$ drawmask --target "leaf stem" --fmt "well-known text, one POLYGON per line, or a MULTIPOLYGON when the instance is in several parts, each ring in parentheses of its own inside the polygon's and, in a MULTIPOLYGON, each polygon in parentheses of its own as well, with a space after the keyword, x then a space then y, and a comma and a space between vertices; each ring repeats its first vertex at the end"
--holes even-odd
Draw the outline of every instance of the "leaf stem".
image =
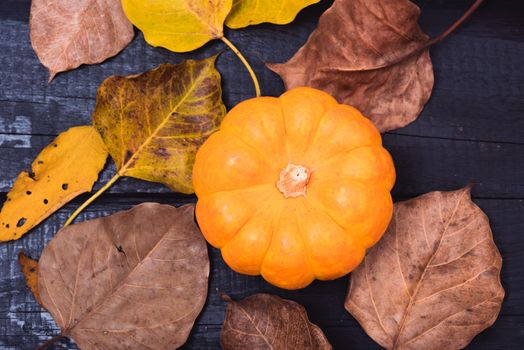
POLYGON ((252 68, 248 62, 245 58, 232 42, 227 39, 226 37, 222 36, 220 39, 235 53, 245 66, 249 73, 253 82, 255 89, 256 96, 259 97, 261 96, 260 86, 257 78, 252 68))
POLYGON ((81 212, 95 200, 115 183, 121 176, 118 172, 111 178, 111 180, 101 188, 94 194, 75 211, 69 218, 64 225, 64 228, 70 225, 81 212))
POLYGON ((64 338, 64 335, 62 334, 55 336, 50 339, 49 339, 39 346, 38 346, 36 350, 43 350, 47 348, 49 346, 64 338))
POLYGON ((427 47, 431 46, 441 41, 447 37, 450 34, 470 16, 483 2, 483 0, 476 0, 464 14, 444 32, 438 36, 432 39, 427 43, 427 47))
POLYGON ((442 41, 448 36, 470 16, 483 2, 483 0, 476 0, 464 14, 457 20, 446 30, 435 38, 429 40, 418 47, 412 51, 398 57, 391 61, 386 62, 383 64, 369 70, 374 70, 393 66, 405 60, 426 49, 442 41))

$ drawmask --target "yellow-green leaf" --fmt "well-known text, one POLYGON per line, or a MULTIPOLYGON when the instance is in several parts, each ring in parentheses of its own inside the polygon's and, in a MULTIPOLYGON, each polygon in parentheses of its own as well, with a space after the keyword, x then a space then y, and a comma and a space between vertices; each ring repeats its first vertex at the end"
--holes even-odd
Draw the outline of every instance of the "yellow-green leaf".
POLYGON ((38 261, 29 257, 22 251, 19 253, 18 260, 19 264, 22 270, 23 275, 27 286, 31 291, 37 302, 41 305, 42 304, 38 290, 38 261))
POLYGON ((223 37, 223 23, 232 6, 232 0, 122 0, 124 11, 129 20, 143 32, 146 41, 153 46, 160 46, 176 52, 184 52, 191 51, 200 47, 212 39, 219 39, 223 37))
POLYGON ((293 21, 299 12, 304 8, 308 6, 319 2, 321 0, 233 0, 233 6, 231 11, 226 20, 226 25, 231 28, 242 28, 248 26, 266 22, 278 24, 287 24, 293 21))
POLYGON ((17 239, 73 198, 84 192, 90 191, 106 161, 107 155, 107 150, 100 136, 92 126, 82 126, 69 129, 62 133, 40 153, 32 165, 32 173, 21 172, 8 195, 0 213, 0 241, 7 241, 17 239))
POLYGON ((99 89, 93 122, 101 134, 117 167, 119 176, 129 176, 150 181, 163 183, 175 191, 186 193, 193 193, 192 170, 196 152, 205 139, 218 128, 225 114, 225 107, 222 102, 221 93, 220 76, 214 65, 216 56, 197 61, 189 60, 177 65, 165 64, 143 74, 126 77, 111 77, 105 80, 99 89))

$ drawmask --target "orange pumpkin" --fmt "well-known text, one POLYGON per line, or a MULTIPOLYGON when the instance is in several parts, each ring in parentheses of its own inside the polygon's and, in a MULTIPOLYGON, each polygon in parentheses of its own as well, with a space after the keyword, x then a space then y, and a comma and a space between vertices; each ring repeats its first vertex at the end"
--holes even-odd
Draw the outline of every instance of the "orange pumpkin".
POLYGON ((196 217, 204 236, 210 244, 220 249, 225 262, 235 271, 250 275, 261 275, 269 282, 282 288, 293 289, 305 287, 315 279, 326 280, 338 278, 353 270, 362 260, 366 250, 378 241, 387 227, 392 215, 392 201, 390 192, 395 180, 395 171, 391 156, 382 146, 381 137, 374 125, 355 108, 337 103, 330 95, 316 89, 301 87, 290 90, 279 97, 259 97, 242 102, 227 114, 219 131, 210 136, 198 151, 193 172, 194 187, 197 196, 196 217))

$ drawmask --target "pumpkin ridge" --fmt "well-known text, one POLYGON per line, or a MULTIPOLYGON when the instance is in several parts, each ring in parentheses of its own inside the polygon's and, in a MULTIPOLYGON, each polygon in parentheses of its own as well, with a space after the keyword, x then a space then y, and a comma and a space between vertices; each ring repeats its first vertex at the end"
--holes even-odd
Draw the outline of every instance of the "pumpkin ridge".
POLYGON ((279 97, 278 100, 278 105, 280 109, 281 113, 283 129, 284 133, 283 138, 284 136, 284 146, 285 158, 289 164, 291 162, 289 149, 288 140, 288 134, 287 130, 285 114, 281 99, 279 97))
MULTIPOLYGON (((221 247, 220 246, 221 253, 224 248, 233 241, 233 240, 248 223, 256 216, 260 215, 263 211, 267 209, 271 210, 271 206, 267 205, 260 205, 253 213, 239 228, 228 242, 221 247)), ((262 260, 259 265, 258 272, 257 276, 261 274, 261 270, 265 257, 267 253, 270 248, 274 234, 274 221, 270 226, 270 238, 267 249, 262 256, 263 256, 262 260)), ((280 210, 275 210, 280 218, 282 209, 281 207, 280 210), (277 212, 280 211, 280 213, 277 212)), ((268 201, 269 196, 263 200, 264 203, 268 201)), ((270 215, 273 217, 278 216, 276 215, 270 215)))
POLYGON ((258 216, 266 207, 266 203, 271 196, 271 193, 267 193, 265 197, 258 204, 257 208, 253 211, 252 215, 248 217, 246 221, 242 224, 234 234, 230 240, 224 245, 224 247, 229 243, 231 242, 233 238, 237 236, 240 231, 246 226, 249 221, 253 219, 253 217, 258 216))
POLYGON ((272 243, 275 235, 275 223, 277 216, 278 218, 278 222, 280 222, 280 220, 283 214, 285 202, 280 205, 280 208, 276 209, 275 215, 272 216, 271 223, 271 231, 270 240, 268 246, 263 255, 262 261, 260 265, 259 275, 260 274, 261 276, 262 272, 262 268, 272 243))
POLYGON ((198 194, 199 198, 205 198, 205 197, 217 194, 223 193, 227 193, 239 191, 239 192, 243 191, 247 191, 251 190, 256 191, 260 186, 260 188, 267 187, 273 187, 274 183, 272 182, 266 182, 268 183, 263 183, 249 186, 240 188, 229 189, 221 190, 213 192, 200 193, 198 194))
POLYGON ((376 148, 378 149, 385 148, 381 145, 361 145, 350 149, 335 153, 319 162, 319 166, 315 166, 314 170, 318 170, 323 168, 324 167, 330 166, 334 165, 331 163, 337 163, 335 158, 338 158, 360 149, 365 148, 376 148))
MULTIPOLYGON (((303 226, 301 222, 297 216, 297 212, 295 212, 295 220, 298 230, 297 230, 303 245, 305 253, 305 258, 308 268, 312 274, 315 280, 316 278, 317 280, 317 275, 313 266, 310 249, 304 238, 304 231, 303 226)), ((308 205, 307 199, 305 199, 300 201, 302 208, 303 209, 303 207, 308 205)), ((299 210, 296 211, 301 210, 301 214, 303 214, 303 210, 297 209, 299 210)), ((299 206, 295 204, 297 207, 299 206)))
POLYGON ((228 129, 219 131, 232 136, 250 149, 254 151, 263 162, 270 168, 274 170, 278 170, 277 166, 272 162, 269 160, 267 156, 256 147, 255 146, 250 144, 238 135, 234 130, 238 130, 233 127, 229 126, 228 129))
POLYGON ((345 224, 339 221, 323 203, 317 200, 310 197, 308 197, 307 201, 311 208, 326 215, 337 225, 341 227, 346 231, 348 230, 348 229, 345 224))
MULTIPOLYGON (((220 246, 212 244, 215 247, 219 249, 223 249, 233 238, 237 236, 241 229, 246 226, 246 225, 251 219, 253 217, 257 215, 264 209, 264 205, 272 196, 271 192, 258 189, 253 190, 261 193, 265 193, 262 200, 260 200, 258 206, 256 206, 254 210, 249 214, 245 220, 242 220, 242 223, 237 230, 231 233, 231 238, 224 244, 220 246)), ((212 196, 219 195, 224 192, 242 191, 251 192, 248 188, 246 189, 223 191, 205 195, 201 195, 200 198, 203 202, 207 199, 212 196)), ((204 237, 206 236, 206 233, 202 230, 204 237)))
POLYGON ((324 111, 317 122, 313 132, 308 141, 307 147, 304 151, 303 156, 307 156, 308 152, 310 151, 311 147, 318 136, 318 131, 320 124, 327 114, 329 112, 338 107, 340 104, 336 103, 338 104, 331 106, 324 111))

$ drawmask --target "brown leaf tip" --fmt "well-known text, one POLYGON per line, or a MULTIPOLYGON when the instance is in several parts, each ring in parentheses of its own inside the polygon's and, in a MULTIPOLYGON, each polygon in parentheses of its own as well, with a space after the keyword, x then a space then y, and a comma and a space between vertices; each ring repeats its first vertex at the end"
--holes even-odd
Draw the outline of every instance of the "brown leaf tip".
POLYGON ((221 295, 221 299, 224 301, 230 303, 235 301, 228 295, 223 293, 222 293, 221 295))

